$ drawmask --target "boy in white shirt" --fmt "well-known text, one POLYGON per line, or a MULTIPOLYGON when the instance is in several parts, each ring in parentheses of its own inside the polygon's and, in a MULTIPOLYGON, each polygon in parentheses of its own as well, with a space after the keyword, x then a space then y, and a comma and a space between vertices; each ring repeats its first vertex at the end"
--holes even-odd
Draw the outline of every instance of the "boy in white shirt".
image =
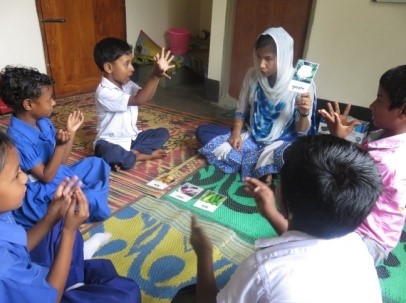
POLYGON ((138 111, 140 106, 151 100, 156 91, 160 77, 171 78, 166 74, 167 70, 175 66, 169 64, 173 59, 169 51, 165 53, 164 49, 154 57, 155 62, 151 75, 146 82, 143 89, 130 79, 134 70, 132 63, 132 47, 124 40, 109 37, 98 42, 94 49, 94 59, 98 67, 103 73, 102 79, 97 88, 95 97, 98 115, 97 135, 94 144, 95 155, 102 158, 111 165, 112 169, 116 171, 132 169, 136 161, 159 159, 165 157, 166 153, 162 148, 170 136, 167 129, 163 128, 150 129, 141 131, 137 126, 138 111))
MULTIPOLYGON (((352 143, 329 135, 299 137, 285 152, 285 161, 280 173, 280 185, 276 190, 276 197, 266 184, 254 178, 247 178, 245 182, 246 189, 256 195, 268 194, 268 203, 279 203, 281 212, 287 220, 287 230, 278 237, 256 240, 255 245, 256 252, 238 267, 225 287, 219 291, 216 285, 212 262, 212 244, 193 216, 192 221, 192 232, 190 241, 197 255, 197 271, 196 302, 347 302, 382 302, 380 287, 373 260, 362 240, 354 231, 370 212, 381 191, 381 183, 380 176, 371 157, 352 143)), ((264 206, 257 201, 259 211, 266 217, 264 206)))

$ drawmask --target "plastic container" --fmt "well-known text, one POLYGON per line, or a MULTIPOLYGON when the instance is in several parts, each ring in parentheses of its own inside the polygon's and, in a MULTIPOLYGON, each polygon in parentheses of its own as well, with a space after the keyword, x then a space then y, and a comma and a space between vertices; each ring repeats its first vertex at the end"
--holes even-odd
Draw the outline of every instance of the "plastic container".
POLYGON ((169 43, 169 47, 170 49, 172 54, 177 55, 182 55, 187 53, 189 49, 189 43, 191 35, 190 31, 184 28, 172 28, 168 30, 169 43))

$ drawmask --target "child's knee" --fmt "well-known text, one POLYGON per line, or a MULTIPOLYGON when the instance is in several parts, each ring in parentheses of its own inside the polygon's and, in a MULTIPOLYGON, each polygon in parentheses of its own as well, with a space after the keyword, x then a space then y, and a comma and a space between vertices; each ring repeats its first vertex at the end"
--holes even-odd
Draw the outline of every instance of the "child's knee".
POLYGON ((166 142, 169 138, 170 137, 168 129, 164 128, 159 128, 161 137, 165 139, 166 142))

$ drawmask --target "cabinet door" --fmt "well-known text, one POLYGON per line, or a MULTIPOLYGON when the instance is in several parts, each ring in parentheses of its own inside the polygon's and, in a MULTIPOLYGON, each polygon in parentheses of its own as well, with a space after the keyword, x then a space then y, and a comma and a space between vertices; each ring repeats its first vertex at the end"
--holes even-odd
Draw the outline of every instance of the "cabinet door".
POLYGON ((233 31, 232 51, 231 55, 229 91, 230 96, 237 98, 247 69, 253 65, 252 52, 257 36, 269 27, 282 27, 291 35, 294 40, 294 65, 298 59, 302 57, 313 0, 236 0, 236 4, 233 31))
POLYGON ((125 0, 92 0, 70 1, 46 0, 37 0, 37 8, 41 29, 48 74, 55 80, 54 90, 56 98, 94 91, 100 80, 101 74, 93 59, 93 49, 98 40, 110 36, 126 39, 125 0))

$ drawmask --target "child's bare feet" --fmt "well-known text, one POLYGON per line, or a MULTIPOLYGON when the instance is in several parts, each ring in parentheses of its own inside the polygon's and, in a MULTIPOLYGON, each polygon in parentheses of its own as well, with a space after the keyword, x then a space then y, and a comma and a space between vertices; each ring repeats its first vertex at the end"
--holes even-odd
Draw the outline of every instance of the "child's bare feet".
POLYGON ((112 170, 116 172, 120 172, 121 168, 122 167, 118 164, 113 164, 112 166, 112 170))
POLYGON ((167 154, 167 152, 166 151, 162 149, 159 149, 154 151, 149 155, 141 153, 137 151, 135 151, 136 159, 136 161, 144 161, 149 160, 160 159, 164 158, 167 154))

